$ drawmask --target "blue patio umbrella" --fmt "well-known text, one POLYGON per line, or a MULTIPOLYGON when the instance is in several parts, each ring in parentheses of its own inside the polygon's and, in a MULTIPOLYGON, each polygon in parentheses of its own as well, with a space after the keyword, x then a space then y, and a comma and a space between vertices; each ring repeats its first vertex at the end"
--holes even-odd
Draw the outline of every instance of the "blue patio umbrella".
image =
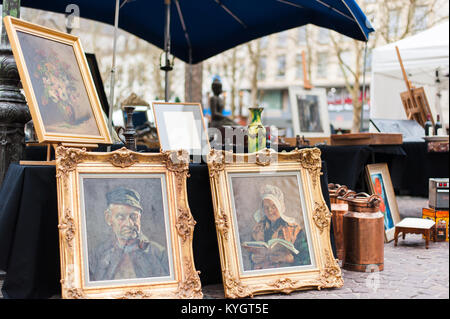
MULTIPOLYGON (((263 36, 307 24, 311 24, 330 29, 357 40, 367 41, 369 33, 374 30, 355 0, 119 0, 121 7, 118 27, 163 49, 165 48, 165 34, 168 16, 170 21, 170 53, 187 63, 195 64, 238 45, 263 36)), ((21 0, 21 6, 62 13, 66 13, 66 8, 70 5, 77 5, 81 17, 115 25, 116 0, 21 0)))
MULTIPOLYGON (((243 43, 274 33, 308 24, 331 29, 356 40, 367 41, 370 33, 374 31, 370 23, 360 8, 354 0, 37 0, 21 0, 21 6, 62 13, 66 13, 67 8, 77 4, 81 17, 114 25, 143 39, 164 50, 167 57, 169 53, 189 64, 195 64, 243 43), (118 14, 120 9, 120 20, 118 14)), ((168 74, 166 69, 166 101, 168 93, 168 74)), ((114 70, 114 51, 112 74, 114 70)))

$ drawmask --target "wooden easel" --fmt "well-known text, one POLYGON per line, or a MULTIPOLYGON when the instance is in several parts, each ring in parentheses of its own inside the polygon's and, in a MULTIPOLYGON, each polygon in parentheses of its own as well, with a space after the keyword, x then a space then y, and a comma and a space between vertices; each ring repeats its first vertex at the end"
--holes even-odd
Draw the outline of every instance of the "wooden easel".
POLYGON ((414 120, 424 127, 428 113, 431 117, 431 120, 434 126, 434 120, 431 114, 431 110, 428 103, 425 92, 423 87, 418 88, 414 87, 408 79, 400 54, 398 47, 396 46, 396 50, 398 59, 400 64, 403 76, 407 89, 407 91, 400 93, 401 98, 408 120, 414 120))
POLYGON ((46 146, 47 148, 46 160, 44 161, 36 161, 22 160, 18 163, 21 165, 28 165, 45 166, 49 166, 56 165, 56 160, 51 160, 51 152, 52 146, 55 150, 59 146, 79 148, 86 148, 87 150, 91 150, 97 148, 98 148, 98 144, 88 144, 70 143, 66 143, 62 142, 60 143, 29 143, 25 145, 28 146, 46 146))

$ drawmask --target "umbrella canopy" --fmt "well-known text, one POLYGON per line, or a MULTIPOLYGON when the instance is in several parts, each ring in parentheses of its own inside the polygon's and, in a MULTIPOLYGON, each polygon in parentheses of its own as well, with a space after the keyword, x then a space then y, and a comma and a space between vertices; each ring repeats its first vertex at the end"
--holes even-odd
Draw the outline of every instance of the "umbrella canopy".
MULTIPOLYGON (((194 64, 241 44, 263 36, 307 24, 312 24, 334 30, 349 37, 363 41, 367 41, 369 33, 374 30, 366 17, 354 0, 171 0, 170 15, 170 32, 171 54, 187 63, 194 64)), ((155 45, 160 48, 164 49, 166 19, 165 10, 165 0, 130 0, 120 8, 119 27, 155 45)), ((116 0, 22 0, 21 5, 27 7, 49 11, 65 13, 67 5, 76 4, 79 8, 81 17, 114 25, 116 0)))

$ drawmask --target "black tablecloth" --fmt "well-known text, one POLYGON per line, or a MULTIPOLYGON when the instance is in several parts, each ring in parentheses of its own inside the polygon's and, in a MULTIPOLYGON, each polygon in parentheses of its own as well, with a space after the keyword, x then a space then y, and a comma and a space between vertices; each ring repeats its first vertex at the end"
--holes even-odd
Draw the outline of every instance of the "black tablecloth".
POLYGON ((19 298, 47 298, 61 290, 59 280, 60 276, 58 230, 57 192, 54 166, 20 166, 12 163, 7 171, 0 192, 0 268, 7 273, 2 290, 4 297, 19 298))
MULTIPOLYGON (((317 146, 321 151, 321 159, 327 163, 328 182, 345 185, 350 189, 360 192, 368 192, 365 176, 365 167, 369 164, 385 162, 389 163, 398 158, 404 158, 406 154, 403 149, 402 145, 373 145, 375 146, 362 145, 336 146, 324 145, 317 146)), ((291 151, 295 147, 283 147, 278 151, 291 151)))
POLYGON ((429 178, 449 178, 449 152, 427 152, 427 143, 419 142, 411 142, 401 145, 406 154, 405 158, 394 160, 390 169, 391 176, 393 183, 399 194, 406 195, 424 197, 428 197, 429 178))
POLYGON ((351 146, 329 146, 325 145, 319 146, 322 152, 322 160, 327 163, 328 177, 329 182, 345 185, 358 192, 369 192, 365 175, 365 168, 367 164, 383 163, 387 163, 388 165, 395 193, 401 195, 406 195, 420 197, 428 197, 428 180, 435 177, 444 178, 449 178, 449 152, 427 152, 427 142, 406 142, 400 145, 375 145, 369 146, 365 145, 351 146))
MULTIPOLYGON (((31 166, 12 164, 8 170, 0 191, 0 268, 6 272, 6 276, 2 290, 3 295, 8 298, 47 298, 60 293, 60 271, 58 233, 57 192, 54 166, 31 166)), ((196 268, 201 272, 200 277, 202 285, 215 284, 222 281, 218 248, 208 170, 206 164, 190 164, 190 177, 187 181, 188 201, 193 216, 197 223, 195 227, 193 242, 193 251, 196 268)), ((323 174, 321 178, 322 191, 328 207, 330 207, 327 183, 328 185, 326 166, 323 162, 323 174)), ((331 234, 331 243, 335 253, 333 232, 331 234)))

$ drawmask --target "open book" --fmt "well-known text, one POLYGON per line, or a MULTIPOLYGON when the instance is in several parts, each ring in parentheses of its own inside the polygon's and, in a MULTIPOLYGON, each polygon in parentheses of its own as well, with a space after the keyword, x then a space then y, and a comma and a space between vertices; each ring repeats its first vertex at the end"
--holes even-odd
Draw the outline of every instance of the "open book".
POLYGON ((242 246, 247 249, 251 252, 254 253, 263 250, 275 250, 281 248, 285 248, 287 249, 295 255, 299 253, 299 252, 294 246, 292 243, 283 239, 277 238, 272 238, 274 239, 270 239, 268 242, 260 241, 250 241, 242 243, 242 246))

